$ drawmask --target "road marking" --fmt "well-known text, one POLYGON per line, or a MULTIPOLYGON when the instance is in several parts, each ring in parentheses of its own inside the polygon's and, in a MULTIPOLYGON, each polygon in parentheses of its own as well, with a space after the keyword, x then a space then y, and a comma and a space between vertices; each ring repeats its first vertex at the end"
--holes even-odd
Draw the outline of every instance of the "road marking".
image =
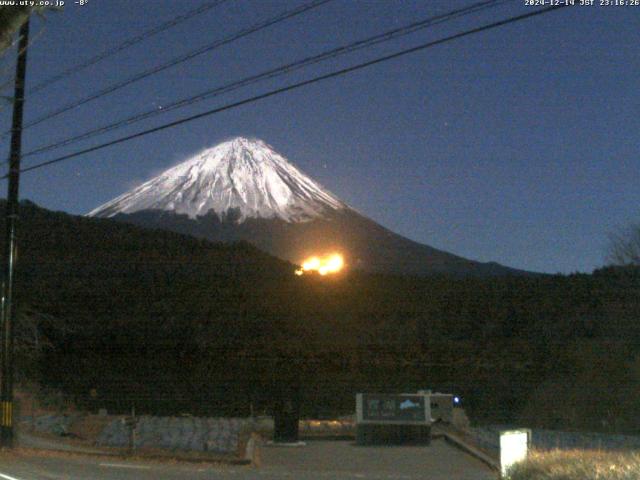
POLYGON ((101 463, 98 465, 102 467, 113 468, 120 468, 141 469, 151 469, 151 467, 150 466, 140 465, 120 464, 116 463, 101 463))
POLYGON ((11 475, 5 475, 7 474, 0 473, 0 478, 2 478, 6 480, 19 480, 18 478, 10 476, 11 475))

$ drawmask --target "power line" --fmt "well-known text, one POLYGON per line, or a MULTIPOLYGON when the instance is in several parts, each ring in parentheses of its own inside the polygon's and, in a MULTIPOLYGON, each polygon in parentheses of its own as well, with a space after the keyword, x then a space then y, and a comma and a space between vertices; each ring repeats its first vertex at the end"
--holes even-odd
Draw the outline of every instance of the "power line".
MULTIPOLYGON (((568 5, 557 5, 548 7, 528 13, 515 16, 456 34, 437 40, 429 42, 391 54, 387 55, 365 62, 283 87, 210 110, 133 134, 129 135, 98 145, 62 156, 24 168, 20 172, 26 172, 61 162, 81 155, 99 150, 137 138, 212 115, 296 89, 332 78, 340 76, 413 53, 471 35, 520 21, 566 7, 568 5)), ((3 175, 0 179, 5 179, 9 175, 3 175)))
MULTIPOLYGON (((222 39, 189 52, 173 59, 168 62, 144 71, 72 103, 60 108, 24 125, 23 130, 31 127, 99 98, 153 75, 203 54, 211 51, 256 32, 330 2, 334 0, 314 0, 308 3, 290 10, 287 10, 265 21, 260 22, 222 39)), ((11 132, 4 132, 4 136, 11 132)))
POLYGON ((216 0, 202 5, 140 34, 125 41, 120 44, 90 58, 82 63, 71 67, 63 71, 44 80, 30 89, 28 93, 32 94, 52 85, 62 79, 79 72, 105 59, 137 44, 151 37, 167 30, 189 19, 206 12, 224 3, 229 0, 216 0))
MULTIPOLYGON (((205 12, 216 6, 217 6, 229 0, 217 0, 203 5, 158 26, 126 41, 121 44, 91 58, 81 64, 72 67, 58 74, 48 78, 27 91, 31 95, 49 86, 58 81, 97 63, 104 59, 130 47, 154 35, 170 28, 197 15, 205 12)), ((6 105, 0 105, 0 112, 4 109, 6 105)), ((36 38, 42 34, 43 29, 36 35, 36 38)), ((5 85, 0 86, 0 91, 5 88, 5 85)), ((8 134, 5 133, 1 136, 3 137, 8 134)))
POLYGON ((469 6, 425 19, 361 40, 344 45, 273 69, 207 90, 196 95, 178 100, 159 109, 148 110, 113 123, 101 126, 72 137, 39 147, 23 154, 23 158, 73 144, 86 139, 159 115, 212 98, 261 81, 290 73, 301 68, 398 38, 438 24, 444 23, 459 17, 497 6, 512 0, 485 0, 469 6))
MULTIPOLYGON (((31 48, 34 43, 36 43, 45 32, 45 27, 41 26, 38 32, 29 39, 29 42, 26 48, 31 48)), ((16 77, 12 77, 0 86, 0 92, 13 85, 16 77)), ((13 105, 14 97, 12 96, 6 96, 0 95, 0 99, 7 100, 7 105, 13 105)), ((8 67, 0 68, 0 76, 12 70, 13 66, 8 67)), ((13 48, 14 44, 19 41, 19 35, 8 49, 13 48)), ((0 105, 0 112, 4 109, 6 105, 0 105)), ((22 51, 17 51, 18 56, 22 51)), ((1 53, 0 58, 1 60, 1 53)))

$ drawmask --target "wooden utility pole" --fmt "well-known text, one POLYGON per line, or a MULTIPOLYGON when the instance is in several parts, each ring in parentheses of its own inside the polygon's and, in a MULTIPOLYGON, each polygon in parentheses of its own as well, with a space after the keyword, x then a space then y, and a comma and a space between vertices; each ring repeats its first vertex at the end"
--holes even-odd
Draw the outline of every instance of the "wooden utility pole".
POLYGON ((14 324, 15 312, 12 307, 14 275, 17 251, 16 236, 16 229, 18 217, 19 197, 19 185, 22 131, 29 25, 29 18, 20 29, 20 36, 16 66, 15 87, 13 110, 12 133, 11 137, 8 180, 8 190, 6 206, 6 236, 4 246, 4 275, 2 283, 0 314, 0 446, 12 448, 14 439, 13 410, 13 379, 14 369, 13 360, 14 324))

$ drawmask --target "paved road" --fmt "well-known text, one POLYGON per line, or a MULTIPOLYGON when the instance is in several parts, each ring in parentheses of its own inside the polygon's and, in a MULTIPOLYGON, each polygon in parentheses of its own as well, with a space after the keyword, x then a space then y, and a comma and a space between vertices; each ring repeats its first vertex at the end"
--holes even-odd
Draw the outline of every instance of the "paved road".
POLYGON ((259 467, 251 467, 143 461, 127 461, 106 457, 48 454, 26 451, 0 453, 0 479, 5 480, 167 480, 217 480, 221 479, 258 480, 292 479, 301 480, 325 479, 348 480, 358 479, 387 480, 409 480, 418 479, 441 480, 494 480, 497 476, 483 464, 441 441, 434 441, 430 447, 357 447, 348 442, 309 442, 306 447, 295 448, 262 446, 258 450, 259 467))
POLYGON ((286 473, 289 478, 349 479, 362 478, 377 480, 409 480, 418 479, 441 480, 496 480, 496 474, 483 463, 440 440, 434 440, 429 447, 411 447, 407 446, 387 447, 359 447, 348 441, 337 442, 322 441, 310 442, 304 447, 275 447, 263 446, 257 451, 262 472, 274 472, 274 478, 278 478, 277 473, 286 473))

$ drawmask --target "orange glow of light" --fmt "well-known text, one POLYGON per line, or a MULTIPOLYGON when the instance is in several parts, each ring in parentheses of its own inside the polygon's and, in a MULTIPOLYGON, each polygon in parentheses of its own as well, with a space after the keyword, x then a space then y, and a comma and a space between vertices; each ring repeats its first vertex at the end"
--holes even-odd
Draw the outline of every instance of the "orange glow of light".
POLYGON ((316 272, 323 276, 329 274, 333 274, 341 271, 344 266, 344 260, 341 254, 333 253, 335 254, 326 255, 321 257, 317 256, 310 257, 302 262, 302 268, 295 271, 295 275, 302 275, 305 273, 316 272))

